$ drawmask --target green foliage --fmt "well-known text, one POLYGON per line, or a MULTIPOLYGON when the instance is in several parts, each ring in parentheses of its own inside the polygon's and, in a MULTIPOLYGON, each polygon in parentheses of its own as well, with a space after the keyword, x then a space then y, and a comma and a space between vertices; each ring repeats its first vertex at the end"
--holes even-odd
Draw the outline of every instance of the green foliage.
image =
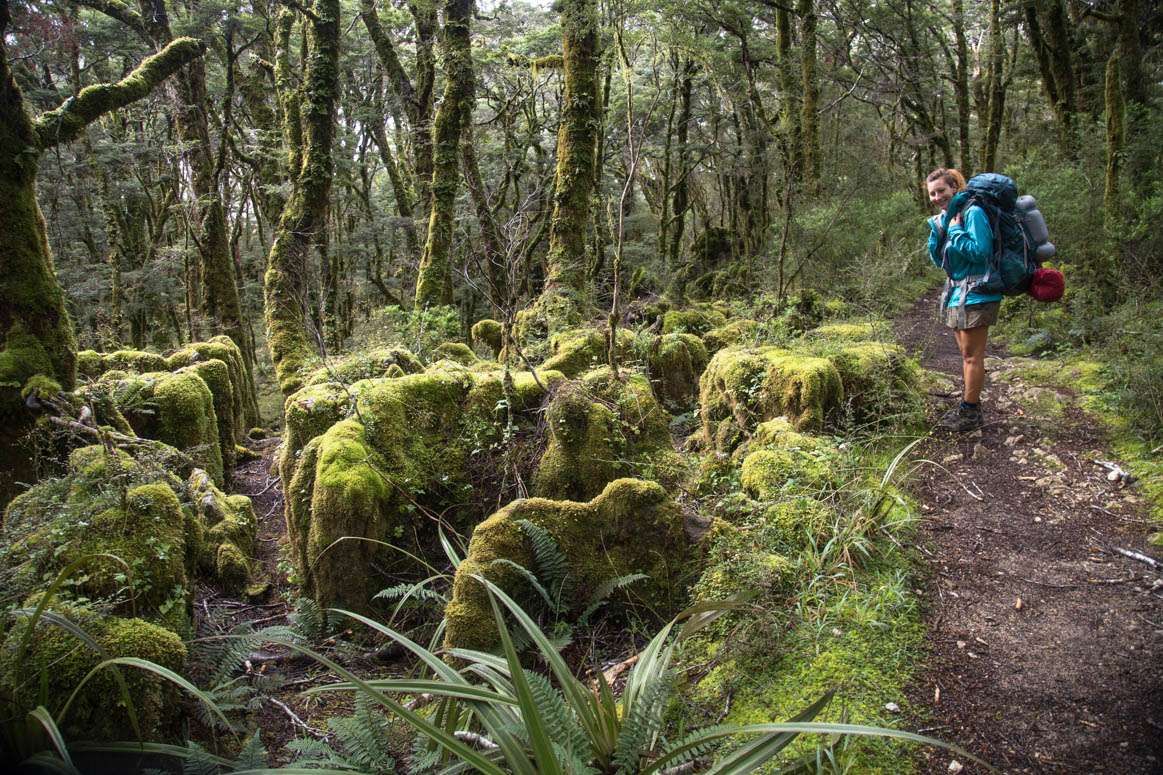
POLYGON ((403 346, 426 362, 433 360, 432 353, 439 345, 464 338, 457 309, 449 306, 433 306, 422 309, 404 310, 396 306, 387 306, 375 310, 366 321, 361 323, 354 335, 355 349, 369 349, 394 345, 403 346))
POLYGON ((371 775, 393 775, 398 771, 395 758, 390 755, 392 745, 390 717, 383 714, 375 702, 365 694, 357 694, 355 698, 355 713, 348 717, 332 717, 327 720, 328 738, 324 740, 312 738, 299 738, 288 744, 287 748, 296 754, 295 764, 357 771, 371 775))

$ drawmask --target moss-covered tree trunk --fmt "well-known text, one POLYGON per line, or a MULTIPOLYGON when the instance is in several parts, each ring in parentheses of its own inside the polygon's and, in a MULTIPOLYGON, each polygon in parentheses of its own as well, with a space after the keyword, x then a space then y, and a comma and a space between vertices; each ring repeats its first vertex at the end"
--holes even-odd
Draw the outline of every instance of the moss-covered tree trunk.
MULTIPOLYGON (((669 293, 678 302, 685 296, 687 276, 691 268, 682 262, 682 245, 685 229, 686 215, 690 205, 689 188, 689 156, 688 145, 694 72, 697 66, 693 57, 687 57, 682 67, 679 94, 680 107, 676 126, 677 156, 676 172, 677 178, 673 183, 673 195, 671 208, 673 223, 669 226, 667 251, 668 263, 673 273, 669 293)), ((669 185, 669 173, 664 182, 669 185)))
POLYGON ((1104 193, 1104 213, 1106 226, 1109 231, 1116 231, 1121 221, 1121 208, 1119 178, 1125 143, 1125 115, 1126 109, 1121 82, 1121 63, 1118 51, 1108 59, 1106 71, 1105 87, 1106 123, 1106 169, 1104 193))
POLYGON ((993 171, 996 164, 1003 115, 1004 95, 1002 72, 1004 62, 1002 34, 1000 20, 1000 0, 990 0, 989 9, 989 21, 987 45, 988 56, 987 105, 986 125, 979 156, 979 171, 993 171))
POLYGON ((814 0, 799 0, 798 9, 801 27, 801 92, 802 96, 800 125, 803 162, 803 179, 807 194, 814 195, 818 189, 820 178, 819 98, 819 84, 817 70, 817 17, 814 0))
POLYGON ((971 119, 968 80, 969 59, 967 39, 965 33, 965 20, 963 0, 953 0, 952 5, 956 60, 954 79, 954 89, 958 120, 958 128, 960 171, 967 175, 972 173, 970 134, 970 123, 971 119))
POLYGON ((452 238, 459 181, 459 148, 462 125, 470 120, 473 94, 473 72, 471 54, 470 27, 473 0, 447 0, 444 7, 444 22, 441 43, 446 78, 443 98, 435 118, 432 184, 432 202, 427 238, 417 280, 415 302, 417 308, 452 304, 451 263, 452 238))
MULTIPOLYGON (((308 24, 308 49, 310 53, 302 99, 289 100, 284 106, 284 121, 298 120, 300 112, 305 121, 300 167, 296 171, 294 188, 283 212, 269 256, 264 288, 266 321, 270 351, 281 391, 288 396, 302 385, 301 369, 313 352, 309 326, 308 277, 312 251, 326 245, 327 214, 333 171, 331 152, 338 84, 340 0, 315 0, 308 24)), ((295 127, 287 127, 285 132, 293 134, 295 127)))
POLYGON ((555 181, 554 208, 550 224, 548 267, 542 299, 549 314, 566 319, 576 315, 588 297, 586 285, 586 243, 591 187, 594 177, 593 165, 596 129, 598 23, 595 0, 562 0, 562 26, 564 101, 561 123, 558 132, 558 157, 555 181))
MULTIPOLYGON (((203 45, 192 39, 178 39, 149 59, 119 82, 88 87, 56 109, 34 119, 27 113, 23 97, 9 67, 5 42, 10 20, 8 0, 0 0, 0 233, 4 234, 0 246, 0 419, 6 440, 22 427, 21 399, 32 390, 72 389, 76 378, 75 339, 61 288, 56 278, 42 214, 35 197, 39 156, 47 149, 76 139, 88 124, 109 112, 143 98, 179 68, 202 55, 203 45)), ((0 441, 0 469, 7 475, 20 467, 12 458, 13 449, 0 441)), ((0 499, 4 498, 5 483, 0 481, 0 499)))

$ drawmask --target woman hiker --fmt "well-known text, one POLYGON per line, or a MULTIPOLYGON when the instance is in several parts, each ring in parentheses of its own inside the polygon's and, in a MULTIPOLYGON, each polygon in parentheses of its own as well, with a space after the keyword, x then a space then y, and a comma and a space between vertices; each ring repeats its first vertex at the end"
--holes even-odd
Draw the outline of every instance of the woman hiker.
POLYGON ((981 394, 985 378, 984 361, 988 328, 997 321, 1002 295, 998 293, 981 293, 969 290, 969 286, 986 273, 993 248, 992 232, 985 213, 979 206, 971 205, 949 218, 946 211, 953 197, 965 187, 965 178, 956 169, 938 169, 928 175, 927 183, 930 202, 939 213, 930 219, 929 254, 934 264, 946 271, 947 278, 940 304, 940 315, 943 323, 952 329, 963 360, 964 393, 961 402, 941 418, 937 426, 956 432, 970 431, 984 426, 981 394))

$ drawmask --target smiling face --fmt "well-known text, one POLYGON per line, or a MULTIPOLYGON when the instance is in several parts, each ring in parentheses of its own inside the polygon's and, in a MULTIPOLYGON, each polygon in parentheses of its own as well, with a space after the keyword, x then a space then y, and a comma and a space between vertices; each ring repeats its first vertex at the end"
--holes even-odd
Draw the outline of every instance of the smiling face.
POLYGON ((944 210, 956 192, 952 186, 942 177, 940 177, 928 183, 928 191, 931 204, 938 210, 944 210))

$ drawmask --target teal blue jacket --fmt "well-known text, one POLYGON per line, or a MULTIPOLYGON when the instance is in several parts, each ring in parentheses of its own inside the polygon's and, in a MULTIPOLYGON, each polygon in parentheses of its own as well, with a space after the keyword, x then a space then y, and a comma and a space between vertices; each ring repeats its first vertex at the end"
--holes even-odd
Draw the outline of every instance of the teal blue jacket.
MULTIPOLYGON (((988 265, 993 249, 993 238, 987 215, 979 206, 971 205, 965 211, 961 224, 947 227, 949 215, 945 214, 929 219, 930 231, 928 250, 931 261, 938 267, 944 269, 942 258, 938 253, 940 243, 939 220, 941 229, 949 229, 944 251, 948 264, 949 277, 954 281, 962 280, 968 276, 984 275, 988 269, 988 265)), ((966 300, 966 306, 999 301, 1003 298, 1001 293, 984 294, 971 291, 966 300)), ((954 287, 948 295, 946 307, 956 307, 960 302, 960 287, 954 287)), ((956 210, 956 199, 950 203, 950 210, 956 210)))

